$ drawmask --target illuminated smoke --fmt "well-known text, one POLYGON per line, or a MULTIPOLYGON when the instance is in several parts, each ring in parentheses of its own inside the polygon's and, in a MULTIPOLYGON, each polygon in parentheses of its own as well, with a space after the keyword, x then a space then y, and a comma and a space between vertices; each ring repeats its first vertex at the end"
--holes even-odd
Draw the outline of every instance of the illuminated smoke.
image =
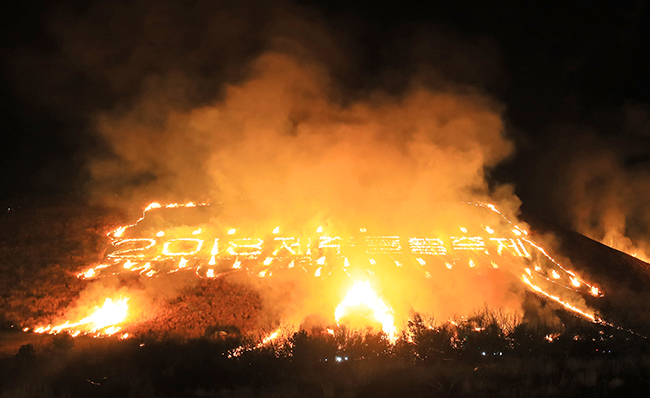
MULTIPOLYGON (((107 87, 120 94, 114 104, 92 114, 92 127, 111 152, 110 156, 91 157, 87 165, 95 198, 138 212, 150 201, 210 203, 216 205, 182 237, 186 245, 162 247, 163 255, 183 253, 173 264, 175 275, 193 267, 190 257, 199 249, 200 234, 210 225, 224 225, 229 236, 249 239, 244 248, 261 252, 258 236, 294 231, 302 237, 316 231, 324 237, 349 236, 363 229, 379 236, 415 236, 412 246, 426 246, 439 251, 448 250, 434 240, 439 236, 450 238, 453 246, 475 248, 466 233, 491 233, 466 203, 491 202, 513 220, 520 204, 509 186, 488 187, 486 177, 492 168, 513 153, 513 143, 506 138, 501 115, 503 107, 475 88, 448 81, 435 63, 387 84, 377 83, 356 89, 344 79, 361 75, 349 46, 325 24, 289 5, 272 3, 267 18, 247 14, 244 8, 195 10, 189 16, 169 5, 144 9, 143 15, 126 18, 134 10, 105 5, 88 12, 107 26, 82 19, 55 23, 54 29, 70 58, 77 60, 85 72, 104 76, 107 87), (135 41, 124 32, 119 21, 144 35, 135 41), (110 50, 88 53, 88 48, 99 49, 94 37, 104 38, 110 50), (246 51, 231 47, 242 42, 246 51)), ((525 291, 519 274, 485 271, 484 264, 468 259, 466 268, 449 262, 421 278, 400 279, 378 274, 372 287, 403 320, 414 310, 445 318, 469 312, 486 304, 519 312, 525 291), (450 279, 448 273, 451 269, 459 275, 450 279)), ((331 320, 335 306, 346 297, 345 284, 330 283, 327 294, 313 294, 322 288, 317 279, 325 276, 327 256, 320 256, 321 265, 309 276, 286 275, 264 284, 267 270, 260 270, 251 284, 264 295, 266 310, 295 325, 314 313, 331 320)), ((429 46, 450 47, 455 56, 481 60, 485 54, 457 41, 438 36, 413 51, 429 46)), ((155 278, 158 274, 151 262, 123 265, 130 272, 138 272, 141 278, 155 278)), ((146 238, 151 241, 173 238, 162 225, 146 238)), ((509 269, 508 260, 488 263, 489 271, 509 269)), ((92 280, 102 269, 85 270, 83 276, 92 280)), ((210 253, 206 264, 217 267, 217 253, 210 253)), ((273 266, 273 255, 260 260, 264 266, 273 266)), ((231 268, 245 268, 238 258, 231 268)), ((214 267, 207 278, 219 275, 214 267)), ((400 261, 390 264, 404 269, 400 261)))

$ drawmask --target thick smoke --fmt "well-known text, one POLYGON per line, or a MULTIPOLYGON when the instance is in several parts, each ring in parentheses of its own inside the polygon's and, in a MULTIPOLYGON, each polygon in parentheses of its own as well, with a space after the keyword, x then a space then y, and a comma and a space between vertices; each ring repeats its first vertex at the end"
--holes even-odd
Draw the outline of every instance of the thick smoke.
MULTIPOLYGON (((485 175, 513 152, 513 144, 505 137, 501 106, 473 87, 447 80, 434 61, 412 73, 400 72, 402 87, 385 89, 356 69, 355 44, 343 40, 309 11, 286 5, 269 5, 254 13, 233 4, 218 9, 199 2, 191 11, 164 4, 160 7, 145 3, 135 7, 112 5, 93 7, 84 17, 60 17, 54 27, 68 56, 86 73, 96 77, 115 99, 111 106, 92 113, 93 128, 111 153, 88 158, 90 187, 96 199, 140 211, 147 202, 209 202, 221 209, 220 220, 268 231, 277 224, 290 229, 314 229, 318 225, 330 225, 340 234, 363 226, 383 234, 452 232, 463 226, 481 225, 459 202, 495 202, 507 215, 517 214, 519 202, 509 187, 489 188, 485 175)), ((448 316, 470 312, 486 303, 519 311, 525 289, 507 272, 489 274, 490 283, 471 270, 447 284, 444 275, 434 276, 440 282, 432 284, 425 279, 384 283, 382 294, 403 300, 394 304, 406 316, 409 309, 448 316)), ((320 311, 324 299, 312 291, 311 277, 306 281, 281 281, 281 287, 266 287, 269 301, 293 317, 301 318, 320 311)), ((453 59, 480 59, 485 53, 465 44, 453 59)), ((454 53, 454 42, 435 36, 439 51, 454 53)), ((421 45, 413 52, 421 55, 425 48, 421 45)))

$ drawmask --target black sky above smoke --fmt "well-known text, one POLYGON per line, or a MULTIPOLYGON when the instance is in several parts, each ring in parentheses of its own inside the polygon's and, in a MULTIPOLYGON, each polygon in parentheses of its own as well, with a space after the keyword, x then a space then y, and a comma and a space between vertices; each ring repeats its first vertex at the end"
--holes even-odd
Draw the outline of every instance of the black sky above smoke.
MULTIPOLYGON (((427 76, 424 83, 433 88, 447 84, 477 88, 505 106, 506 133, 516 142, 516 153, 490 173, 493 181, 514 183, 525 210, 550 221, 576 228, 580 218, 575 214, 576 180, 568 177, 596 172, 595 176, 583 178, 582 200, 595 204, 603 192, 625 205, 620 212, 632 227, 646 219, 650 212, 640 199, 646 190, 650 165, 649 123, 650 95, 650 37, 647 5, 641 1, 601 5, 555 4, 534 7, 517 3, 497 6, 467 2, 448 4, 349 1, 311 2, 125 2, 101 3, 32 1, 14 5, 4 16, 1 41, 2 71, 0 89, 3 113, 0 125, 2 131, 0 196, 7 198, 36 193, 82 192, 86 189, 88 160, 111 155, 108 145, 92 129, 93 116, 106 110, 127 109, 145 87, 157 89, 178 107, 193 106, 219 98, 224 82, 233 83, 245 77, 250 60, 261 52, 268 38, 285 30, 299 33, 317 51, 311 51, 342 85, 341 98, 354 98, 377 88, 398 94, 414 75, 427 76), (595 164, 612 165, 601 175, 595 164), (624 181, 631 189, 624 191, 613 181, 624 181), (292 15, 300 15, 301 24, 296 24, 292 15)), ((593 230, 597 230, 602 206, 593 205, 593 214, 584 216, 593 230)))

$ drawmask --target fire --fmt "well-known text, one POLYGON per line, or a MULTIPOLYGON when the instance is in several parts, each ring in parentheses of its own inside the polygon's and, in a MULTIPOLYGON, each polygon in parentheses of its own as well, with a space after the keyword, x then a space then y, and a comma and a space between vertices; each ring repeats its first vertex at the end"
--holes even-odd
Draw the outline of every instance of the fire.
POLYGON ((372 313, 372 317, 382 325, 383 332, 386 333, 391 341, 395 341, 397 329, 394 323, 394 317, 391 310, 373 290, 369 281, 363 282, 356 282, 335 310, 335 318, 338 325, 342 318, 363 307, 369 309, 372 313))
MULTIPOLYGON (((525 229, 512 222, 490 203, 467 203, 467 210, 473 216, 457 224, 431 225, 416 232, 401 230, 399 234, 370 225, 346 228, 335 221, 305 225, 302 230, 275 223, 250 226, 244 219, 239 226, 236 219, 207 219, 194 225, 183 222, 157 223, 161 215, 174 215, 183 208, 204 207, 200 211, 208 211, 209 204, 164 204, 152 203, 134 224, 118 228, 109 235, 112 243, 103 263, 78 273, 79 278, 95 280, 125 273, 154 277, 178 272, 208 279, 214 279, 231 272, 247 274, 253 278, 275 279, 304 275, 330 285, 327 289, 338 289, 342 283, 354 283, 334 313, 337 324, 345 317, 379 323, 383 331, 393 340, 398 330, 394 322, 406 319, 404 314, 396 313, 383 301, 388 298, 400 309, 405 305, 387 291, 388 296, 381 298, 372 290, 368 277, 375 277, 380 282, 387 283, 386 278, 419 277, 439 284, 442 278, 454 278, 467 274, 468 268, 477 275, 492 273, 510 273, 522 282, 527 289, 562 306, 568 310, 593 322, 603 322, 579 299, 581 294, 601 298, 605 294, 596 286, 556 261, 525 229), (159 213, 150 219, 145 217, 149 211, 159 213)), ((73 328, 91 322, 85 319, 77 323, 62 325, 59 329, 73 328)), ((324 306, 323 311, 333 307, 336 301, 324 306)), ((86 325, 84 331, 100 328, 86 325)))
POLYGON ((43 333, 56 334, 64 331, 68 331, 74 336, 84 333, 93 333, 97 336, 102 335, 111 335, 117 333, 121 328, 119 324, 123 323, 126 319, 128 311, 128 298, 124 298, 114 301, 107 297, 101 307, 96 307, 93 313, 77 322, 71 323, 67 321, 63 324, 56 326, 40 327, 34 330, 37 333, 43 333))

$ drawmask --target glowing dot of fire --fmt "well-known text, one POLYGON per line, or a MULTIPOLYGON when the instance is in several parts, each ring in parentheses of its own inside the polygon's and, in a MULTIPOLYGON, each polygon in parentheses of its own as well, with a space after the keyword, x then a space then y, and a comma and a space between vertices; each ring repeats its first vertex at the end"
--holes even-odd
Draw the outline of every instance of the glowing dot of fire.
POLYGON ((157 237, 161 237, 165 235, 165 232, 164 231, 160 231, 156 233, 156 235, 157 237))

